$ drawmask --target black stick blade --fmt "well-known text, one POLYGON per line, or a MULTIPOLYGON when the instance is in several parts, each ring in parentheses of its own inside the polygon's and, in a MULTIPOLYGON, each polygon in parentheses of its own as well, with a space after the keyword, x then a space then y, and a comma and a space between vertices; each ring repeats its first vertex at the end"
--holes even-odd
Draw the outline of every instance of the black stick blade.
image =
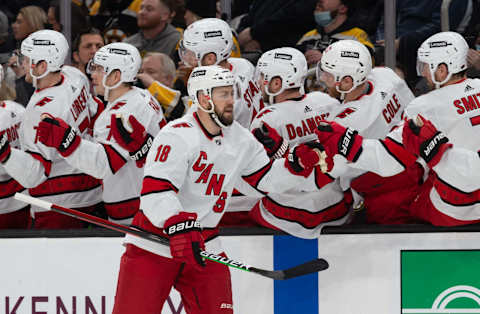
POLYGON ((284 280, 293 278, 309 274, 314 273, 328 269, 329 265, 327 261, 323 259, 315 259, 305 263, 285 270, 271 271, 261 269, 252 267, 249 268, 249 271, 257 273, 266 277, 271 278, 277 280, 284 280))

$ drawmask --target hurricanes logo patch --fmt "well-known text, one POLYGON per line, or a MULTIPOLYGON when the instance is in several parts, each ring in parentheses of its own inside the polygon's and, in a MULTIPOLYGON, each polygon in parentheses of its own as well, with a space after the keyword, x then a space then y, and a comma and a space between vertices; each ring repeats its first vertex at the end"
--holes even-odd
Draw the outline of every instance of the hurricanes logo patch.
POLYGON ((354 58, 359 59, 359 54, 358 52, 350 51, 341 51, 341 57, 354 58))
POLYGON ((281 53, 275 53, 274 58, 275 59, 292 60, 292 55, 281 53))

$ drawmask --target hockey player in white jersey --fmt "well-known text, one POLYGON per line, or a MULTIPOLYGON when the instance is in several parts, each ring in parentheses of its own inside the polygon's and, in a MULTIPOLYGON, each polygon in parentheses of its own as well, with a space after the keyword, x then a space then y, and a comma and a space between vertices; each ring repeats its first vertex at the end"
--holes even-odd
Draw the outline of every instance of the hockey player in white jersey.
MULTIPOLYGON (((198 106, 197 110, 169 123, 155 138, 146 161, 140 208, 133 221, 133 226, 169 239, 170 247, 133 237, 126 236, 127 248, 122 257, 113 313, 118 314, 129 313, 148 314, 159 313, 172 287, 179 291, 187 314, 233 313, 232 294, 229 271, 226 266, 202 259, 199 254, 201 248, 213 253, 224 254, 218 236, 218 224, 229 201, 235 182, 241 177, 263 193, 276 191, 281 192, 309 180, 314 189, 315 184, 309 175, 319 160, 319 156, 315 150, 305 145, 300 145, 290 153, 290 159, 270 160, 263 147, 250 132, 234 120, 234 76, 229 70, 216 66, 195 67, 188 81, 188 93, 198 106)), ((138 143, 144 141, 132 131, 132 138, 139 138, 138 143)))
MULTIPOLYGON (((0 164, 0 229, 24 229, 28 227, 30 219, 30 207, 21 202, 14 199, 14 194, 26 190, 17 181, 7 174, 7 173, 0 164)), ((19 133, 20 125, 24 115, 25 109, 22 105, 10 100, 2 100, 4 95, 0 95, 0 141, 5 133, 5 138, 12 147, 19 147, 19 133)), ((0 66, 0 85, 4 84, 3 67, 0 66)), ((7 153, 8 146, 4 146, 0 144, 4 149, 0 151, 0 160, 2 155, 7 153)))
MULTIPOLYGON (((26 71, 26 80, 32 83, 36 90, 29 102, 20 129, 20 142, 21 150, 16 148, 6 149, 11 153, 2 157, 0 161, 8 174, 29 190, 30 195, 55 203, 86 211, 94 210, 94 205, 100 202, 101 185, 99 180, 86 175, 70 166, 55 150, 45 146, 38 141, 37 130, 42 115, 47 114, 58 116, 72 125, 83 136, 87 135, 90 118, 86 104, 82 97, 76 97, 74 91, 75 87, 68 82, 60 71, 68 51, 68 43, 62 34, 51 30, 43 30, 33 33, 22 42, 21 49, 23 56, 23 65, 26 71)), ((83 227, 83 223, 69 217, 32 206, 32 213, 35 228, 72 228, 83 227)))
POLYGON ((93 136, 93 127, 96 120, 100 114, 105 108, 104 103, 96 96, 91 94, 91 85, 89 80, 87 76, 82 72, 78 69, 72 66, 64 65, 61 70, 66 79, 73 85, 76 90, 74 93, 88 104, 88 109, 90 117, 89 134, 93 136))
POLYGON ((248 60, 241 58, 230 58, 233 42, 233 35, 230 27, 225 21, 215 18, 206 18, 195 22, 188 26, 184 31, 183 38, 180 42, 179 52, 181 60, 186 64, 193 67, 199 66, 218 65, 231 71, 235 77, 235 120, 248 129, 250 124, 255 116, 264 106, 259 87, 253 79, 255 67, 248 60))
MULTIPOLYGON (((307 63, 304 55, 299 51, 293 48, 277 48, 264 53, 258 62, 256 71, 263 95, 270 98, 269 106, 260 111, 251 126, 254 135, 265 147, 270 157, 278 158, 284 155, 288 147, 293 147, 298 144, 316 140, 316 136, 314 132, 321 120, 326 119, 332 110, 339 106, 339 101, 322 92, 314 92, 304 95, 303 86, 307 71, 307 63)), ((345 223, 348 217, 351 198, 349 190, 346 199, 338 180, 322 173, 318 166, 315 170, 316 183, 319 191, 306 192, 301 185, 282 193, 270 193, 257 202, 250 212, 250 216, 258 223, 264 226, 285 231, 293 235, 304 238, 315 238, 319 236, 321 229, 325 224, 332 225, 337 225, 345 223)))
MULTIPOLYGON (((329 93, 341 101, 341 105, 329 119, 337 122, 343 126, 354 129, 365 138, 379 139, 384 137, 401 122, 405 108, 410 103, 414 96, 404 81, 388 68, 372 68, 371 55, 364 45, 352 40, 341 40, 327 47, 317 67, 317 77, 324 81, 328 88, 329 93)), ((368 222, 391 224, 396 223, 403 223, 400 218, 409 214, 402 215, 404 204, 409 202, 405 196, 414 195, 423 169, 418 164, 413 164, 407 175, 403 175, 385 180, 376 174, 343 167, 331 174, 340 177, 344 190, 350 185, 354 198, 354 207, 359 208, 365 207, 366 218, 368 222)), ((355 160, 357 156, 349 156, 355 160)))
POLYGON ((94 56, 91 72, 96 91, 103 95, 108 102, 106 109, 102 112, 95 123, 93 132, 94 142, 83 140, 63 121, 55 116, 43 119, 39 126, 39 140, 47 146, 56 148, 70 165, 102 180, 104 205, 110 219, 122 223, 129 223, 139 208, 139 200, 143 170, 143 163, 146 156, 146 147, 151 144, 151 140, 166 123, 161 108, 156 100, 145 90, 132 86, 141 64, 141 58, 138 51, 134 46, 124 43, 112 43, 101 48, 94 56), (131 128, 140 129, 150 135, 150 141, 145 142, 145 147, 139 147, 139 151, 130 151, 123 148, 115 139, 112 133, 117 131, 116 124, 111 125, 117 115, 124 117, 127 129, 131 128))
MULTIPOLYGON (((443 154, 451 155, 447 138, 456 148, 477 151, 479 147, 477 128, 480 124, 480 104, 478 96, 480 88, 480 79, 466 79, 468 45, 462 36, 453 32, 441 32, 430 37, 418 49, 417 59, 419 74, 423 75, 434 90, 413 100, 406 109, 406 116, 414 120, 420 114, 428 123, 428 128, 422 128, 423 132, 416 130, 410 122, 391 132, 385 140, 376 140, 364 139, 343 128, 333 124, 318 131, 319 138, 326 146, 326 150, 335 150, 334 143, 343 142, 348 133, 348 144, 345 144, 345 151, 349 151, 351 147, 361 147, 357 160, 348 166, 374 172, 383 176, 390 176, 405 172, 405 168, 415 162, 418 155, 426 163, 429 170, 427 179, 420 187, 408 207, 410 217, 434 224, 446 226, 467 224, 480 221, 478 184, 465 179, 454 171, 439 165, 445 162, 439 163, 443 154), (438 132, 436 127, 444 133, 438 132)), ((468 166, 469 161, 462 158, 456 162, 466 161, 468 166)))

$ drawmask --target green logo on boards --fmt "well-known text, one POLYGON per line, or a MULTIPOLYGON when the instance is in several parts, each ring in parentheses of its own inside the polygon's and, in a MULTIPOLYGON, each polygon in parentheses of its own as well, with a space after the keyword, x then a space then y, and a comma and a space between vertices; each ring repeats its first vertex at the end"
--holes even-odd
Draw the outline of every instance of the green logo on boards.
POLYGON ((435 313, 455 314, 480 313, 480 250, 460 250, 456 251, 448 250, 408 251, 401 251, 401 314, 408 314, 435 313))

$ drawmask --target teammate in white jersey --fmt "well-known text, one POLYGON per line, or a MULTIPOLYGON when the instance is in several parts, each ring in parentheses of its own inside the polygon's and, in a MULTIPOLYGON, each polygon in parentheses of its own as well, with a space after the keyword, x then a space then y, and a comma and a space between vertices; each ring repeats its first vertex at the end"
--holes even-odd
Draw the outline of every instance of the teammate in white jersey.
POLYGON ((259 87, 253 79, 255 67, 248 60, 241 58, 230 58, 233 42, 233 35, 230 27, 224 20, 213 18, 206 18, 195 22, 188 26, 183 35, 183 38, 180 43, 179 51, 180 57, 185 64, 194 67, 198 66, 217 65, 230 70, 233 74, 235 78, 235 102, 234 106, 235 120, 248 129, 250 124, 255 116, 264 106, 259 87))
MULTIPOLYGON (((426 180, 421 186, 408 206, 410 217, 434 224, 446 226, 467 224, 480 221, 478 182, 473 182, 476 176, 463 176, 453 169, 469 165, 471 159, 459 158, 458 163, 465 161, 469 163, 455 167, 445 167, 445 162, 439 163, 443 154, 454 156, 451 152, 446 153, 450 146, 446 137, 456 148, 477 151, 479 147, 478 132, 480 125, 480 79, 466 79, 468 45, 462 36, 453 32, 442 32, 429 37, 419 48, 417 58, 419 73, 425 77, 434 90, 413 100, 406 110, 406 116, 414 120, 418 114, 428 121, 428 128, 422 128, 423 132, 416 129, 410 121, 389 134, 385 140, 363 140, 358 136, 350 135, 346 151, 351 147, 363 147, 358 159, 350 167, 371 171, 383 176, 389 176, 404 172, 405 168, 414 163, 418 155, 425 161, 430 171, 426 180), (444 132, 445 135, 437 131, 435 127, 444 132)), ((334 124, 318 132, 319 139, 331 150, 335 150, 333 144, 346 138, 344 128, 334 124)), ((456 163, 449 158, 450 163, 456 163)))
MULTIPOLYGON (((25 190, 17 181, 8 175, 0 164, 0 229, 24 229, 28 227, 30 219, 30 206, 27 206, 22 202, 15 200, 13 196, 17 192, 21 192, 25 190)), ((21 122, 25 113, 25 109, 22 105, 10 100, 0 100, 0 136, 6 133, 6 138, 12 147, 19 147, 19 131, 21 122)), ((4 83, 3 68, 0 66, 0 85, 4 83)), ((5 145, 5 152, 0 152, 0 155, 6 153, 7 148, 5 145)), ((4 95, 0 95, 0 99, 4 99, 4 95)))
MULTIPOLYGON (((273 158, 283 156, 288 146, 293 147, 298 144, 307 142, 317 139, 314 132, 320 121, 327 118, 332 110, 339 106, 339 101, 322 92, 314 92, 304 95, 303 86, 307 71, 307 63, 304 55, 299 51, 293 48, 277 48, 264 53, 259 60, 257 66, 258 83, 261 87, 263 95, 270 98, 269 106, 260 111, 251 126, 254 135, 265 147, 269 156, 273 158)), ((257 202, 250 212, 250 216, 257 222, 268 227, 285 231, 293 235, 304 238, 315 238, 319 236, 321 229, 325 224, 332 225, 343 224, 347 220, 351 198, 350 193, 346 199, 338 181, 327 175, 323 175, 318 166, 315 170, 316 183, 319 191, 306 192, 301 185, 282 193, 270 193, 257 202)))
MULTIPOLYGON (((371 61, 371 55, 364 45, 352 40, 341 40, 327 47, 317 67, 317 77, 326 83, 330 94, 342 102, 334 114, 328 118, 344 126, 357 130, 359 134, 366 138, 376 139, 383 138, 402 121, 403 114, 406 106, 413 100, 414 96, 404 81, 388 68, 372 68, 371 61)), ((403 210, 403 203, 409 203, 407 196, 414 195, 423 170, 419 164, 413 164, 409 170, 408 175, 385 179, 373 173, 343 167, 343 172, 338 169, 331 174, 335 176, 340 176, 343 189, 351 186, 355 202, 354 206, 358 208, 365 207, 367 222, 386 223, 402 223, 397 218, 403 210)))
POLYGON ((132 128, 140 129, 150 135, 150 142, 144 144, 151 144, 151 140, 166 123, 161 108, 156 100, 145 90, 132 86, 141 64, 141 58, 138 51, 134 46, 124 43, 112 43, 101 48, 95 55, 92 64, 92 78, 97 92, 103 95, 108 101, 107 107, 100 115, 95 123, 93 133, 94 141, 81 140, 64 121, 56 117, 44 119, 39 125, 39 140, 47 146, 57 148, 62 155, 70 165, 102 180, 104 205, 110 219, 122 223, 129 223, 139 208, 141 183, 143 172, 143 161, 146 156, 140 152, 125 150, 111 134, 116 131, 116 124, 112 125, 112 120, 117 115, 121 115, 132 128))
POLYGON ((96 120, 100 114, 105 108, 104 104, 96 95, 92 95, 90 91, 92 90, 90 82, 87 76, 82 72, 78 69, 72 66, 64 65, 61 70, 64 75, 69 81, 76 89, 75 93, 81 98, 86 100, 88 107, 90 118, 89 133, 93 136, 93 127, 96 120))
MULTIPOLYGON (((6 172, 25 187, 29 188, 30 195, 65 206, 91 212, 100 201, 101 186, 100 181, 84 174, 72 167, 53 149, 49 148, 38 142, 37 131, 38 125, 43 115, 52 115, 60 117, 69 123, 83 136, 87 136, 90 119, 86 101, 75 93, 76 89, 64 76, 60 71, 68 51, 68 43, 62 34, 51 30, 41 30, 32 34, 22 42, 21 51, 24 57, 23 64, 26 71, 26 80, 33 83, 36 89, 29 102, 20 129, 20 145, 22 150, 14 148, 6 149, 12 152, 0 159, 6 172)), ((32 213, 35 228, 70 228, 83 227, 83 223, 67 216, 48 211, 32 206, 32 213)))
MULTIPOLYGON (((218 224, 229 201, 235 183, 241 177, 264 194, 270 191, 284 191, 298 184, 310 183, 309 188, 316 188, 310 174, 319 160, 318 152, 302 144, 290 153, 291 160, 284 159, 270 160, 263 147, 250 132, 234 120, 234 77, 230 71, 217 66, 195 67, 188 81, 188 92, 198 107, 197 111, 171 122, 156 136, 146 161, 140 208, 132 223, 136 227, 169 239, 170 247, 133 237, 126 236, 127 248, 122 257, 113 314, 129 313, 148 314, 159 313, 172 287, 180 291, 187 314, 233 313, 232 296, 229 269, 224 265, 202 260, 199 254, 201 248, 213 253, 224 254, 218 238, 218 224)), ((138 138, 136 132, 132 132, 132 138, 138 138)))

